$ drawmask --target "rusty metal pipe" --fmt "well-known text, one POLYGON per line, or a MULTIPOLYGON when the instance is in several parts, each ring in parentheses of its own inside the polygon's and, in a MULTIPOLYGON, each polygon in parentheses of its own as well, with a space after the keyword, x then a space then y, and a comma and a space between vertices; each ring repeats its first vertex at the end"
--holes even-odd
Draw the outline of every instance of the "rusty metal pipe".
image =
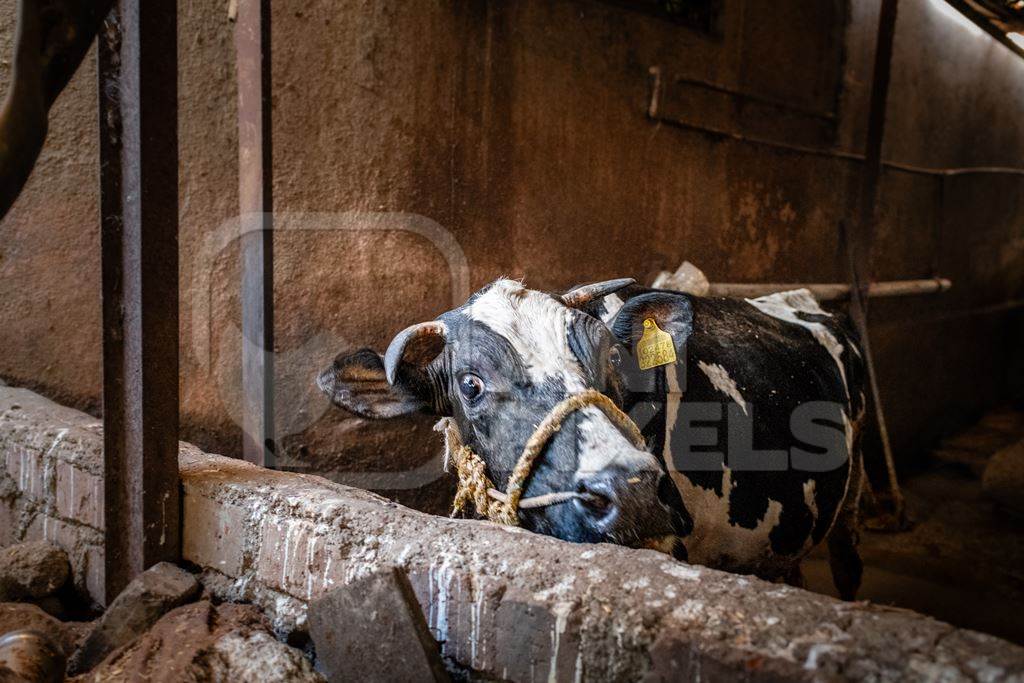
POLYGON ((15 630, 0 636, 0 680, 8 681, 4 674, 16 676, 18 681, 29 683, 59 683, 65 679, 66 656, 59 645, 48 635, 32 630, 15 630))
MULTIPOLYGON (((797 289, 807 289, 820 301, 840 300, 849 298, 852 285, 843 283, 714 283, 710 285, 708 294, 712 296, 720 296, 753 298, 779 292, 797 289)), ((952 285, 951 280, 944 278, 877 282, 869 284, 867 296, 873 298, 920 295, 937 293, 949 290, 952 285)))

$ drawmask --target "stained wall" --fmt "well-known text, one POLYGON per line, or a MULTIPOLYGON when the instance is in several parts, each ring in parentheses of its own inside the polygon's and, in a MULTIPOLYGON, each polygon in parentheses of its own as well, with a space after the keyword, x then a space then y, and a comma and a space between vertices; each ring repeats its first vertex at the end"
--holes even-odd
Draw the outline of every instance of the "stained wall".
MULTIPOLYGON (((278 433, 291 466, 328 472, 335 479, 400 494, 400 499, 423 505, 429 499, 409 489, 439 478, 429 419, 374 424, 330 409, 311 381, 340 350, 385 346, 395 332, 459 303, 468 292, 501 275, 523 278, 533 287, 558 289, 582 281, 630 275, 644 281, 689 259, 716 281, 842 281, 848 277, 837 225, 849 215, 861 164, 841 154, 863 151, 878 2, 787 0, 771 3, 721 0, 710 30, 680 24, 632 3, 591 0, 439 1, 275 4, 273 39, 275 242, 278 433)), ((881 217, 873 258, 878 279, 950 276, 955 288, 945 295, 872 304, 872 340, 894 441, 901 459, 1006 397, 1007 369, 1020 340, 1012 334, 1024 293, 1024 176, 1001 173, 938 174, 927 170, 1019 165, 1024 155, 1024 62, 937 0, 901 1, 883 157, 921 170, 888 169, 883 176, 881 217)), ((99 410, 100 361, 95 68, 90 57, 55 106, 47 146, 26 191, 0 229, 0 376, 91 411, 99 410)), ((179 3, 183 436, 212 451, 238 454, 240 355, 237 246, 233 239, 238 177, 233 27, 221 3, 179 3)), ((14 3, 4 0, 0 50, 10 54, 14 3)), ((0 83, 7 85, 11 66, 0 62, 0 83)))

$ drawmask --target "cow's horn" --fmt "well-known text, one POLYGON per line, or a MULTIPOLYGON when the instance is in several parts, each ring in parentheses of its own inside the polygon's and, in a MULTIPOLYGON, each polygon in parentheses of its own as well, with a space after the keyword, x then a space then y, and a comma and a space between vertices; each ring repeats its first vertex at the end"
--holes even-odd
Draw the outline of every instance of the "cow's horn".
POLYGON ((613 293, 636 282, 634 278, 620 278, 611 280, 584 285, 574 288, 562 295, 562 301, 569 307, 577 308, 597 299, 613 293))
POLYGON ((428 344, 425 348, 415 342, 419 340, 434 339, 442 342, 446 339, 447 329, 443 322, 436 320, 409 326, 394 337, 387 349, 384 356, 384 365, 387 379, 390 384, 394 384, 399 366, 408 353, 412 353, 414 349, 423 352, 418 365, 424 365, 431 360, 436 357, 438 350, 435 345, 428 344), (423 358, 428 354, 433 354, 428 358, 423 358))

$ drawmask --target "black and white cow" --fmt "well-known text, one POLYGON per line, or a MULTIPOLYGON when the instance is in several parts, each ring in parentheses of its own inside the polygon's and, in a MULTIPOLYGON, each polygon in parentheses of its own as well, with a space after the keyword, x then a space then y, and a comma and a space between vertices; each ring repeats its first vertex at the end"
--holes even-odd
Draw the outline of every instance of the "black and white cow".
POLYGON ((335 404, 368 418, 388 418, 419 410, 453 417, 465 443, 484 459, 493 482, 502 489, 527 439, 552 407, 567 396, 593 387, 613 399, 640 426, 649 447, 640 451, 593 405, 573 414, 550 441, 527 482, 526 497, 567 490, 590 494, 561 504, 519 511, 523 527, 567 540, 659 548, 693 563, 799 584, 799 563, 812 547, 828 537, 833 577, 842 596, 852 600, 860 583, 861 564, 856 548, 856 512, 861 473, 857 434, 864 410, 862 362, 851 333, 802 289, 751 300, 699 297, 676 292, 642 289, 626 279, 582 286, 559 296, 530 289, 515 281, 498 280, 473 295, 465 305, 398 333, 383 356, 368 349, 338 357, 317 381, 335 404), (677 362, 641 371, 634 351, 648 318, 673 338, 677 362))

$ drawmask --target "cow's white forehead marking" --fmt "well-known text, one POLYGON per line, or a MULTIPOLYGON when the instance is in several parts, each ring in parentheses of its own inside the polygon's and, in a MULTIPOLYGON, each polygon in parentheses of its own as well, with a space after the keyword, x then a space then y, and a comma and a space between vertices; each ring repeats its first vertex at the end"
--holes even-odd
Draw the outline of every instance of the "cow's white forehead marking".
POLYGON ((844 387, 848 392, 844 365, 841 358, 844 347, 828 329, 821 323, 803 320, 795 314, 799 313, 832 316, 822 309, 808 289, 798 289, 789 291, 776 293, 754 299, 746 299, 747 302, 769 316, 803 327, 811 332, 814 338, 826 349, 836 362, 844 387))
POLYGON ((507 340, 520 357, 531 380, 540 383, 551 378, 562 378, 567 392, 577 392, 586 389, 580 364, 569 347, 567 333, 573 311, 547 294, 527 289, 517 282, 508 280, 498 280, 468 306, 465 312, 470 318, 486 326, 507 340))
POLYGON ((747 405, 736 383, 729 375, 725 368, 718 364, 709 364, 702 361, 698 361, 698 366, 707 377, 715 389, 733 399, 742 409, 744 414, 748 414, 747 405))

